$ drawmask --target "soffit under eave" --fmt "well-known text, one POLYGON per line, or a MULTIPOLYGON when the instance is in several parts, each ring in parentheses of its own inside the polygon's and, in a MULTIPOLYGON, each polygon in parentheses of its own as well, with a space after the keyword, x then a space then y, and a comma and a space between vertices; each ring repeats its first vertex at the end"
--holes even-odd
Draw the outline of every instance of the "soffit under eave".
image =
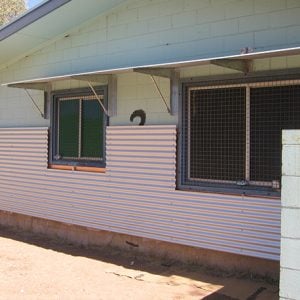
POLYGON ((126 0, 103 0, 99 6, 99 0, 90 0, 87 2, 79 0, 73 0, 46 15, 6 38, 0 42, 0 68, 13 63, 29 54, 42 48, 51 43, 73 29, 83 25, 98 16, 108 12, 124 2, 126 0), (70 10, 75 13, 70 14, 70 10), (73 18, 75 14, 77 18, 73 18))

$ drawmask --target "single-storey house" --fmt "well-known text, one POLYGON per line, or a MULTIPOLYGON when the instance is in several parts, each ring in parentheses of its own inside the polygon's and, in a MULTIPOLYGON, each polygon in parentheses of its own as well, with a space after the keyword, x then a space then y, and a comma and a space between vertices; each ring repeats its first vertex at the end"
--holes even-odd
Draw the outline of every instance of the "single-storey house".
POLYGON ((86 243, 114 243, 211 264, 235 267, 275 275, 278 271, 280 253, 281 133, 283 129, 300 129, 300 1, 286 0, 53 0, 44 2, 0 29, 0 200, 1 224, 12 223, 86 243))

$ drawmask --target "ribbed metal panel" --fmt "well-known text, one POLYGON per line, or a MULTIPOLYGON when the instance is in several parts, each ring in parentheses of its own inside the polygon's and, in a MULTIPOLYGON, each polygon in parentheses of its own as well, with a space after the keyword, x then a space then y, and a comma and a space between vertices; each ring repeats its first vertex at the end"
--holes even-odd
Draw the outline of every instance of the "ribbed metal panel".
POLYGON ((183 244, 198 247, 277 260, 279 259, 280 234, 280 200, 276 199, 181 191, 176 190, 176 126, 118 126, 107 128, 107 173, 93 173, 47 169, 47 128, 0 129, 0 209, 63 222, 183 244))

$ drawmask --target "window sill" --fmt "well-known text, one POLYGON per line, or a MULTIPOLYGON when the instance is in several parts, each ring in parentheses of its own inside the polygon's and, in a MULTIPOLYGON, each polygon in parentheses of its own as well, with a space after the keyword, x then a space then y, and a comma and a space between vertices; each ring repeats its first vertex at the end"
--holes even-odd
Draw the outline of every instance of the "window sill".
POLYGON ((104 173, 106 172, 106 168, 95 167, 79 166, 61 165, 49 164, 48 167, 50 169, 62 170, 75 171, 93 172, 96 173, 104 173))
POLYGON ((239 187, 230 187, 222 186, 224 187, 216 186, 200 186, 182 185, 178 185, 177 188, 179 190, 191 192, 197 192, 213 194, 219 194, 237 196, 243 196, 257 198, 262 198, 260 197, 266 198, 277 199, 281 199, 281 191, 279 190, 272 190, 254 187, 247 188, 243 187, 237 188, 239 187))

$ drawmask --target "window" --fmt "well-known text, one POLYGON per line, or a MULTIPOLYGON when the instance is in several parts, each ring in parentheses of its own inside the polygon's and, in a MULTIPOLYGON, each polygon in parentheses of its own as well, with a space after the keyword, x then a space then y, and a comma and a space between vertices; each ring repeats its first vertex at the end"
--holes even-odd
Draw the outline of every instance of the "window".
MULTIPOLYGON (((90 90, 81 89, 68 92, 63 92, 54 95, 53 100, 52 127, 52 164, 58 164, 76 166, 96 166, 103 167, 105 164, 105 128, 107 120, 102 108, 96 97, 90 90)), ((95 90, 102 102, 105 102, 105 90, 99 88, 95 90)))
POLYGON ((183 120, 181 170, 181 186, 194 189, 222 191, 226 190, 251 193, 259 191, 275 192, 280 190, 281 172, 281 130, 286 129, 300 129, 300 85, 295 81, 285 82, 253 83, 236 85, 202 86, 196 84, 184 86, 185 95, 183 103, 183 120))

